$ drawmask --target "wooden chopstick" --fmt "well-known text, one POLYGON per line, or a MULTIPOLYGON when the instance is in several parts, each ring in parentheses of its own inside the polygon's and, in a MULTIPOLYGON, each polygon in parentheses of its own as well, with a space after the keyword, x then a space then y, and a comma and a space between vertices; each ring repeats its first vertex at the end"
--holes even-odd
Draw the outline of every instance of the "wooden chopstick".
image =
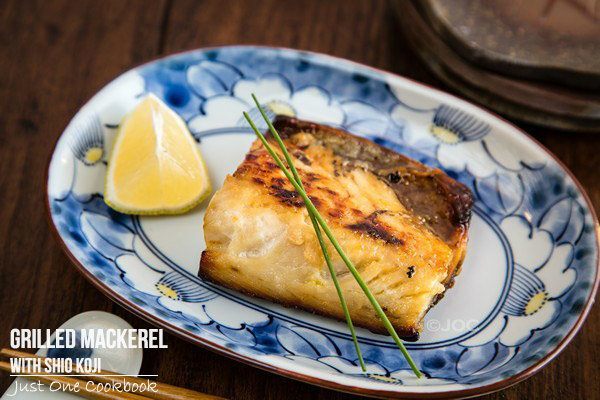
MULTIPOLYGON (((94 373, 82 373, 82 377, 86 377, 90 380, 99 383, 127 382, 147 385, 149 383, 156 383, 155 391, 151 390, 142 391, 135 395, 138 399, 173 400, 225 400, 224 398, 203 393, 142 378, 126 376, 115 372, 104 370, 94 373), (106 375, 115 375, 113 376, 104 376, 106 375)), ((22 358, 29 358, 34 357, 44 360, 47 358, 38 355, 5 348, 0 351, 0 355, 5 357, 22 358)), ((103 397, 103 399, 118 399, 118 397, 103 397)), ((117 392, 113 391, 114 393, 123 394, 123 392, 117 392)))
MULTIPOLYGON (((42 376, 26 373, 20 373, 18 376, 31 380, 40 382, 49 385, 53 383, 59 383, 61 391, 72 393, 85 398, 93 400, 148 400, 151 398, 131 393, 108 390, 102 390, 96 391, 96 383, 85 384, 88 382, 67 376, 55 375, 46 375, 42 376), (80 388, 77 391, 76 387, 80 388)), ((11 373, 11 367, 9 363, 4 361, 0 361, 0 370, 11 373)))

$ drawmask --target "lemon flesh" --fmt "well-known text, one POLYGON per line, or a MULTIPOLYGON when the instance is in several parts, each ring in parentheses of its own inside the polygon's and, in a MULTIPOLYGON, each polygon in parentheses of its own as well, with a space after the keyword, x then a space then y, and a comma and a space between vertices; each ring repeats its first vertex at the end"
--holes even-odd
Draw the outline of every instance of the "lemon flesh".
POLYGON ((211 193, 211 185, 207 170, 199 150, 184 121, 172 110, 154 95, 149 95, 123 120, 109 160, 105 190, 105 202, 112 208, 122 213, 146 215, 177 214, 185 212, 196 206, 211 193))

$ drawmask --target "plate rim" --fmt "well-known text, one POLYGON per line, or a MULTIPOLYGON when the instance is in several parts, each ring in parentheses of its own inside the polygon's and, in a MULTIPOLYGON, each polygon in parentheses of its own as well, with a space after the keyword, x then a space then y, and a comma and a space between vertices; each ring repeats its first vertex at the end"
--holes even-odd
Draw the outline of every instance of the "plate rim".
POLYGON ((596 268, 593 286, 582 310, 573 326, 562 340, 545 356, 532 365, 516 374, 496 382, 472 388, 444 391, 392 391, 354 386, 315 377, 269 364, 235 352, 223 346, 202 338, 191 336, 183 329, 157 317, 113 291, 108 285, 95 278, 68 248, 52 219, 50 196, 48 192, 50 166, 60 140, 65 132, 64 128, 57 137, 48 155, 45 174, 45 215, 51 231, 63 252, 80 273, 96 288, 111 300, 147 322, 166 329, 170 333, 186 341, 237 361, 241 361, 247 365, 299 381, 334 390, 350 393, 382 398, 434 399, 467 398, 496 392, 514 385, 527 379, 538 372, 563 351, 579 331, 587 318, 592 307, 600 284, 600 225, 592 202, 583 186, 563 162, 534 137, 501 116, 457 95, 449 93, 426 84, 398 74, 341 57, 308 50, 279 46, 272 46, 257 44, 232 45, 201 47, 164 55, 136 65, 117 75, 92 94, 77 110, 73 116, 80 112, 98 92, 117 79, 130 71, 167 59, 194 53, 226 49, 273 50, 309 55, 316 58, 321 58, 374 72, 383 76, 401 80, 425 90, 448 98, 476 109, 501 122, 516 133, 533 143, 555 162, 570 178, 581 194, 594 222, 594 230, 596 249, 596 268))

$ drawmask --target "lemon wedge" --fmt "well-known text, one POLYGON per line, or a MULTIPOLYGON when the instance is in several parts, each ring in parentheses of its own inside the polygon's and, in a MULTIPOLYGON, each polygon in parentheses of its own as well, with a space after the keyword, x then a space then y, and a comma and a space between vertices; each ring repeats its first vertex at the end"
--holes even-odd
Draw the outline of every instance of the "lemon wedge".
POLYGON ((105 202, 112 208, 123 213, 145 215, 176 214, 183 213, 193 208, 205 199, 211 193, 211 184, 207 169, 197 146, 184 121, 157 97, 151 94, 142 100, 124 120, 117 135, 109 161, 104 196, 105 202))

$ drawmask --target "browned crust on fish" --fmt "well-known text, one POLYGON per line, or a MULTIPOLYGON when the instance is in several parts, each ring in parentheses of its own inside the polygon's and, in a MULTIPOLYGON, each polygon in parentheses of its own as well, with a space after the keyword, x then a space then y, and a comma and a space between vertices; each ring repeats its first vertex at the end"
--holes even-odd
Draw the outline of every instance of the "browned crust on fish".
MULTIPOLYGON (((281 116, 276 118, 274 124, 295 158, 300 162, 310 166, 313 161, 305 152, 308 146, 303 147, 300 135, 296 141, 295 135, 308 133, 317 140, 318 144, 332 151, 340 165, 335 165, 334 176, 356 168, 367 170, 392 189, 400 203, 432 233, 454 250, 445 280, 441 284, 447 289, 451 287, 465 257, 468 230, 473 202, 472 194, 467 187, 451 178, 440 170, 431 168, 368 140, 331 127, 281 116)), ((344 224, 345 228, 395 247, 400 251, 404 246, 403 232, 393 231, 379 218, 388 211, 380 210, 367 214, 357 209, 349 209, 341 195, 319 183, 323 179, 318 173, 300 171, 302 181, 310 198, 318 209, 324 203, 328 205, 324 209, 328 217, 340 221, 344 213, 352 215, 351 223, 344 224)), ((273 174, 279 168, 272 160, 259 157, 256 151, 251 150, 233 175, 235 179, 250 179, 253 183, 264 187, 281 205, 301 209, 305 203, 289 182, 279 174, 273 174)), ((283 305, 330 317, 334 316, 329 311, 305 304, 288 301, 236 282, 237 265, 224 265, 216 253, 206 250, 202 254, 199 274, 202 278, 255 297, 265 298, 283 305)), ((355 324, 379 333, 387 332, 377 317, 353 317, 355 324)), ((405 326, 392 323, 403 340, 418 340, 420 325, 405 326)), ((436 304, 444 295, 445 291, 432 298, 429 308, 436 304)), ((274 140, 267 134, 269 141, 274 140)))
POLYGON ((442 171, 428 167, 421 163, 368 140, 331 127, 278 115, 273 124, 284 140, 302 132, 310 133, 321 141, 325 147, 331 148, 335 154, 345 159, 351 167, 358 165, 370 170, 394 190, 400 202, 417 216, 422 218, 430 229, 451 246, 455 247, 466 234, 470 220, 473 201, 472 193, 465 185, 451 178, 442 171))

